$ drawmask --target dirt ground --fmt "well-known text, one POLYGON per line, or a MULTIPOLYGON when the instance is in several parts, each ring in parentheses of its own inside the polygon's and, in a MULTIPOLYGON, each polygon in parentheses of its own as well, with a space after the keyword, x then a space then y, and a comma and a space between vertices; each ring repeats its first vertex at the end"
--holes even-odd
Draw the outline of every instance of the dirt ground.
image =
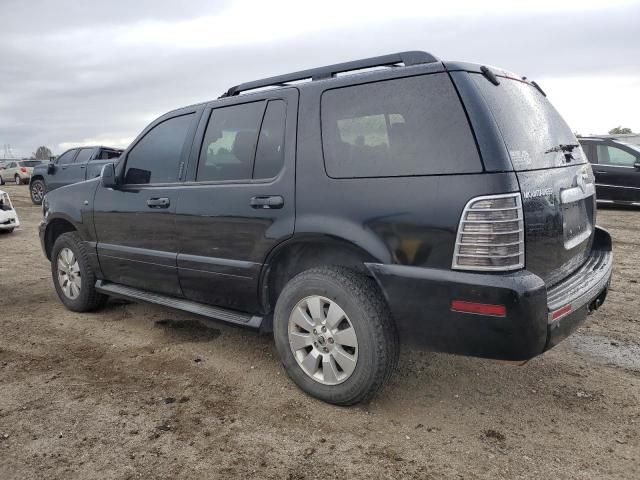
POLYGON ((30 204, 27 186, 6 185, 23 225, 12 234, 0 236, 0 479, 241 478, 311 479, 316 478, 434 478, 499 479, 535 478, 640 479, 640 289, 638 271, 640 260, 640 209, 601 209, 598 222, 611 230, 615 240, 615 276, 607 302, 572 338, 523 366, 441 354, 404 351, 392 382, 367 406, 340 408, 324 404, 303 394, 288 379, 280 366, 271 337, 236 328, 199 321, 197 317, 160 307, 113 301, 101 312, 77 315, 64 309, 54 293, 48 263, 41 253, 36 228, 41 216, 40 208, 30 204))

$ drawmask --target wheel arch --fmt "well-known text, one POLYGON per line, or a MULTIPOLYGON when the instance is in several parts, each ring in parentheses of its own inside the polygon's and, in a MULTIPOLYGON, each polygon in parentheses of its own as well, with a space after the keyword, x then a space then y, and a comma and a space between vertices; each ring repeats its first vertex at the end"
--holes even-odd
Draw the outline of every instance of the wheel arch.
POLYGON ((352 242, 343 238, 329 235, 313 234, 300 234, 283 241, 271 250, 264 264, 260 275, 259 288, 259 296, 262 307, 267 314, 273 312, 274 306, 280 292, 286 283, 292 278, 303 271, 316 267, 333 265, 347 267, 369 276, 372 276, 365 264, 369 262, 380 262, 374 255, 352 242))
POLYGON ((67 219, 58 217, 60 218, 55 218, 49 221, 45 231, 44 242, 45 252, 48 259, 51 260, 51 253, 56 240, 59 236, 65 233, 70 232, 79 231, 72 222, 67 219))

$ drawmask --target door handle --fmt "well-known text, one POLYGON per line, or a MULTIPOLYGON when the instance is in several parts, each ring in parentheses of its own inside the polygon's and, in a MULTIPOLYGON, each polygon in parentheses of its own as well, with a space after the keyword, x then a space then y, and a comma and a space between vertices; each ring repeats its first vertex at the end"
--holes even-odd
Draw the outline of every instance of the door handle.
POLYGON ((256 196, 251 198, 250 206, 255 209, 278 209, 282 208, 284 204, 284 200, 282 196, 256 196))
POLYGON ((152 198, 147 200, 147 206, 151 208, 168 208, 170 205, 170 199, 165 197, 161 198, 152 198))
POLYGON ((81 165, 80 168, 86 168, 86 165, 81 165))

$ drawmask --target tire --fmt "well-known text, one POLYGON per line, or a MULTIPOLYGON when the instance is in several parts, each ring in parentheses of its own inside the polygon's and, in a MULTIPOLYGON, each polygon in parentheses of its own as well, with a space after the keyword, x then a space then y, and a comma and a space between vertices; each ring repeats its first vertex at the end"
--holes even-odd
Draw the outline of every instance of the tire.
POLYGON ((88 256, 79 236, 76 232, 69 232, 61 235, 57 238, 52 249, 51 262, 52 275, 56 291, 61 301, 69 310, 77 312, 85 312, 94 310, 102 306, 108 297, 96 291, 95 286, 96 278, 88 260, 88 256), (66 292, 59 278, 59 273, 65 278, 65 270, 69 271, 69 268, 61 268, 66 262, 61 256, 61 252, 67 253, 69 250, 73 255, 73 259, 78 263, 76 268, 79 273, 73 275, 80 278, 80 286, 75 297, 66 292))
POLYGON ((31 199, 33 204, 37 205, 41 205, 46 191, 46 187, 44 181, 40 179, 36 179, 30 182, 30 193, 31 199))
POLYGON ((16 174, 14 178, 16 185, 18 185, 22 184, 22 181, 20 177, 16 174))
POLYGON ((5 182, 3 178, 2 177, 1 175, 0 178, 0 185, 5 185, 5 182))
POLYGON ((277 301, 274 316, 274 335, 275 343, 285 370, 294 383, 309 395, 329 403, 346 406, 369 401, 387 381, 397 364, 399 351, 398 336, 386 301, 374 280, 344 267, 321 267, 305 271, 290 280, 283 289, 277 301), (319 312, 320 321, 323 317, 329 326, 331 316, 342 319, 333 322, 337 328, 330 327, 325 335, 317 328, 318 333, 329 337, 323 340, 307 326, 300 328, 301 319, 315 321, 312 311, 319 312), (352 327, 355 334, 355 342, 351 336, 349 345, 340 336, 352 327), (319 355, 321 359, 314 363, 323 365, 311 376, 314 362, 303 362, 319 355), (342 314, 330 315, 335 303, 342 314), (344 362, 344 353, 348 353, 349 362, 344 362), (306 316, 300 316, 299 311, 306 311, 306 316), (304 345, 294 353, 294 348, 304 345), (326 359, 334 355, 334 361, 326 359), (304 340, 295 341, 295 336, 304 340), (317 297, 321 302, 318 308, 317 297), (315 303, 316 308, 309 306, 315 303), (354 368, 352 361, 356 359, 354 368))

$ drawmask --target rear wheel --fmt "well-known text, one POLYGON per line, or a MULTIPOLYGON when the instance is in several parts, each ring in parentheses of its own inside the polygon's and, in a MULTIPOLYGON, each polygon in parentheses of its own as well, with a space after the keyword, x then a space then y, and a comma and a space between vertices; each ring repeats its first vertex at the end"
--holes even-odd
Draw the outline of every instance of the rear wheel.
POLYGON ((3 180, 2 176, 0 176, 0 185, 4 185, 5 183, 4 178, 3 180))
POLYGON ((72 311, 81 312, 94 310, 103 305, 107 297, 97 292, 95 288, 96 277, 90 265, 85 248, 76 232, 69 232, 61 235, 55 241, 51 257, 52 275, 57 294, 64 305, 72 311))
POLYGON ((39 179, 36 179, 30 182, 30 193, 32 202, 37 205, 41 205, 45 194, 45 185, 43 180, 39 179))
POLYGON ((18 185, 22 183, 22 181, 19 175, 16 174, 14 178, 16 185, 18 185))
POLYGON ((394 369, 398 358, 398 338, 390 313, 381 293, 373 280, 348 269, 340 267, 323 267, 306 271, 293 278, 284 288, 277 302, 274 319, 274 339, 285 369, 292 380, 305 392, 324 401, 340 405, 349 405, 370 400, 384 384, 394 369))

